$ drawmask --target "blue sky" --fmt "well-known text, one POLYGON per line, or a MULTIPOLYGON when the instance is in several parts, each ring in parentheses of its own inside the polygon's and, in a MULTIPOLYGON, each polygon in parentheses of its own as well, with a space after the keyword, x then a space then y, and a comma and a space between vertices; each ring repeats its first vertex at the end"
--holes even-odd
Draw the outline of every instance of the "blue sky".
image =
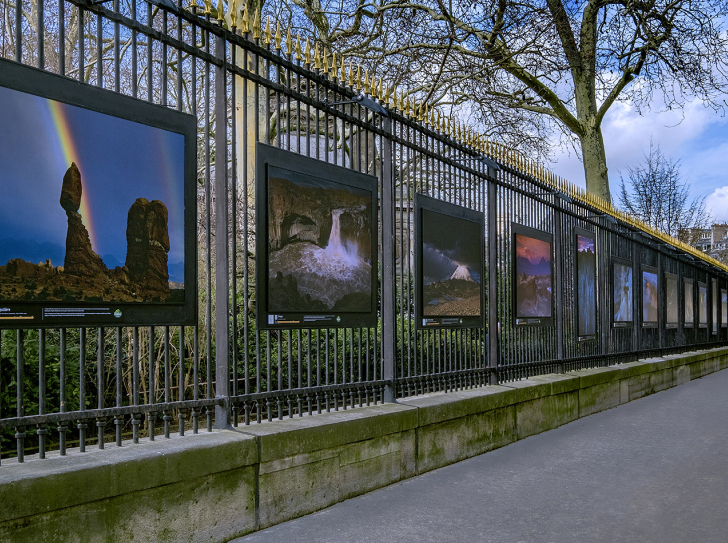
MULTIPOLYGON (((110 267, 124 263, 126 256, 126 226, 128 210, 137 198, 163 200, 169 211, 168 225, 170 240, 169 264, 175 264, 184 261, 183 233, 184 193, 184 139, 182 135, 71 106, 63 106, 70 134, 63 138, 51 112, 48 100, 0 87, 0 150, 0 238, 12 238, 65 246, 67 223, 66 215, 59 202, 63 176, 70 165, 63 145, 72 141, 84 186, 83 196, 91 212, 91 222, 84 216, 84 222, 96 241, 94 249, 110 267)), ((53 265, 64 265, 54 261, 53 265)))
MULTIPOLYGON (((707 196, 706 204, 716 222, 728 222, 728 119, 720 113, 704 107, 700 101, 687 102, 683 111, 661 111, 661 103, 656 102, 650 111, 643 109, 641 115, 632 104, 615 103, 604 118, 603 130, 612 196, 615 203, 620 181, 620 171, 626 179, 628 166, 637 166, 648 152, 651 138, 667 157, 682 160, 681 176, 691 184, 691 196, 707 196)), ((556 152, 556 162, 547 166, 555 173, 577 185, 585 186, 583 167, 573 150, 564 149, 556 152)))

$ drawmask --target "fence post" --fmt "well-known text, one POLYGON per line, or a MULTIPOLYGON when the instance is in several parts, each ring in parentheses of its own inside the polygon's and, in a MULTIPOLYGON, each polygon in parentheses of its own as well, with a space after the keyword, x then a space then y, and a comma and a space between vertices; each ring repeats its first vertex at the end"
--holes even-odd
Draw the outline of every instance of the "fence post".
POLYGON ((382 377, 385 382, 384 397, 384 402, 394 402, 396 398, 395 369, 396 345, 396 272, 395 243, 395 198, 392 171, 392 163, 393 159, 391 131, 391 119, 387 116, 382 116, 382 127, 386 134, 382 139, 382 167, 381 171, 382 181, 381 207, 382 219, 382 281, 381 285, 382 297, 382 377))
POLYGON ((216 363, 215 386, 216 398, 224 398, 225 404, 215 406, 215 429, 230 428, 230 416, 228 408, 229 388, 229 262, 227 151, 227 124, 226 69, 225 65, 226 51, 226 42, 224 36, 216 36, 216 56, 223 61, 221 65, 216 67, 215 88, 215 114, 216 118, 215 143, 215 213, 216 219, 215 238, 215 359, 216 363))
POLYGON ((498 298, 497 294, 498 248, 497 205, 497 186, 494 181, 497 171, 488 164, 488 174, 487 185, 488 189, 487 202, 487 223, 488 257, 488 351, 489 384, 493 385, 498 384, 499 378, 497 370, 499 357, 498 349, 499 345, 498 298))
POLYGON ((563 241, 562 236, 562 214, 560 208, 562 200, 558 195, 555 196, 554 219, 554 238, 555 242, 554 246, 555 276, 554 294, 555 302, 555 309, 557 345, 557 373, 564 373, 564 366, 562 362, 564 355, 564 348, 563 303, 563 295, 564 281, 562 276, 562 272, 564 268, 562 264, 562 253, 561 246, 563 241))

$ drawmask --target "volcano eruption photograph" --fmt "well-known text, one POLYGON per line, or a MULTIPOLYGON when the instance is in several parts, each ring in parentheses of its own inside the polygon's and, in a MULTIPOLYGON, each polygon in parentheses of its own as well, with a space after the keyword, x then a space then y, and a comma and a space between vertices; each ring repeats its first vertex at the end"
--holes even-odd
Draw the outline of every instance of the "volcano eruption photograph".
POLYGON ((372 252, 376 250, 376 240, 372 240, 372 191, 275 167, 269 167, 267 188, 267 243, 268 247, 267 310, 272 313, 335 313, 370 312, 372 307, 372 283, 373 267, 372 252))
POLYGON ((0 302, 47 303, 89 303, 184 302, 185 261, 184 232, 185 135, 14 89, 0 86, 0 141, 3 149, 0 159, 0 302))
POLYGON ((416 246, 419 253, 421 290, 421 316, 427 325, 450 324, 478 324, 482 315, 482 292, 481 285, 483 258, 483 230, 482 213, 421 195, 417 195, 419 240, 416 246), (452 317, 464 317, 463 321, 452 317))
MULTIPOLYGON (((521 233, 525 228, 514 225, 515 261, 515 308, 517 324, 532 324, 527 319, 536 318, 552 318, 552 278, 551 255, 551 242, 521 233), (526 319, 525 323, 519 323, 517 319, 526 319)), ((545 237, 550 235, 545 233, 533 234, 545 237)), ((537 324, 542 322, 533 322, 537 324)))

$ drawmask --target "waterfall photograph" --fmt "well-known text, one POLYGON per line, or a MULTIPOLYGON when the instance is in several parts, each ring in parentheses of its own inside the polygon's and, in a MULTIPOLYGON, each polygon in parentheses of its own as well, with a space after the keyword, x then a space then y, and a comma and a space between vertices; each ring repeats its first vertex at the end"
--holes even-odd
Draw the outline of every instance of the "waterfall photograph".
POLYGON ((678 324, 679 313, 678 306, 678 281, 677 276, 670 274, 666 274, 665 278, 666 284, 666 328, 676 328, 678 324))
POLYGON ((613 313, 613 320, 615 324, 620 323, 631 323, 633 320, 633 297, 632 266, 614 261, 613 266, 614 277, 613 286, 613 300, 614 304, 613 313))
POLYGON ((593 234, 587 235, 576 233, 577 247, 577 305, 578 337, 580 341, 593 338, 596 333, 596 262, 595 241, 593 234))
POLYGON ((422 243, 421 247, 422 263, 422 315, 428 317, 453 316, 481 316, 481 302, 482 224, 457 217, 436 212, 422 208, 422 243))
POLYGON ((376 240, 372 240, 372 191, 275 167, 270 167, 267 186, 267 239, 268 243, 267 312, 295 312, 311 314, 326 312, 370 312, 372 307, 372 250, 376 251, 376 240))
POLYGON ((515 233, 515 277, 516 319, 537 317, 550 318, 552 314, 552 280, 551 257, 551 242, 518 233, 515 233))
POLYGON ((642 272, 642 320, 643 326, 656 326, 658 321, 658 279, 657 272, 643 269, 642 272))

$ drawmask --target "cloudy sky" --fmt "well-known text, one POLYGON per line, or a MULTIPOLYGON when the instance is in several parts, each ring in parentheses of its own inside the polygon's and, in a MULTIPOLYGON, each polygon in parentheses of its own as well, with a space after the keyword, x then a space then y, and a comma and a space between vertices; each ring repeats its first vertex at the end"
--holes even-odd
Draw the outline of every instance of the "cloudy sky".
MULTIPOLYGON (((681 171, 684 179, 691 183, 691 197, 707 195, 706 203, 715 221, 728 222, 728 118, 705 107, 698 101, 687 103, 683 111, 662 111, 661 103, 654 104, 651 111, 643 110, 641 114, 629 104, 614 104, 604 119, 603 130, 612 196, 615 203, 620 181, 620 172, 626 179, 628 166, 637 166, 648 152, 651 137, 655 145, 659 145, 667 158, 682 159, 681 171)), ((565 150, 556 154, 556 162, 550 165, 551 171, 580 186, 585 186, 583 166, 573 151, 565 150)))

